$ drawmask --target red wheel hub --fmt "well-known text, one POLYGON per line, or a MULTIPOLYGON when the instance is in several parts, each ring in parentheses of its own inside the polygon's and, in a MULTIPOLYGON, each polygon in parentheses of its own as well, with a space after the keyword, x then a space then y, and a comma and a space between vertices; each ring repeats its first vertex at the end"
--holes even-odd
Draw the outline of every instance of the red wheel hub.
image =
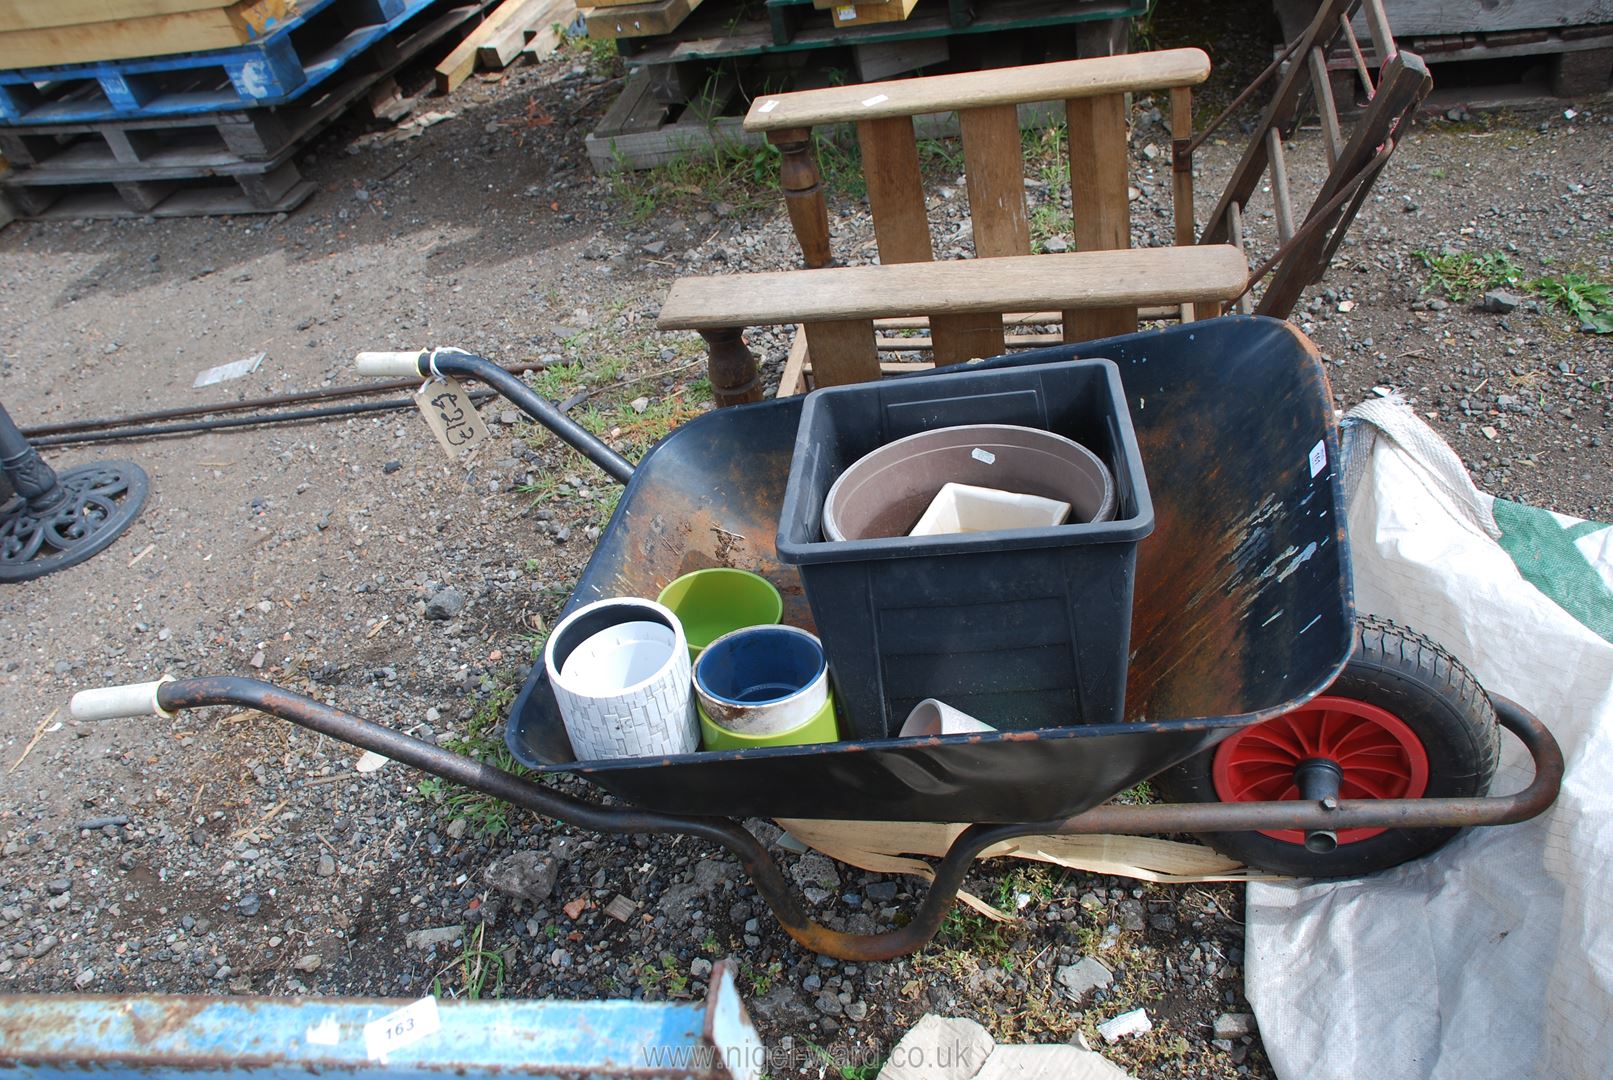
MULTIPOLYGON (((1427 752, 1414 732, 1396 716, 1376 706, 1351 698, 1319 696, 1300 709, 1239 731, 1217 747, 1211 775, 1218 798, 1225 803, 1294 800, 1301 797, 1295 783, 1295 766, 1308 759, 1327 759, 1341 768, 1340 799, 1421 798, 1427 790, 1429 770, 1427 752)), ((1382 833, 1385 829, 1355 829, 1338 832, 1339 844, 1361 841, 1382 833)), ((1302 845, 1306 836, 1302 830, 1262 830, 1263 835, 1302 845)))

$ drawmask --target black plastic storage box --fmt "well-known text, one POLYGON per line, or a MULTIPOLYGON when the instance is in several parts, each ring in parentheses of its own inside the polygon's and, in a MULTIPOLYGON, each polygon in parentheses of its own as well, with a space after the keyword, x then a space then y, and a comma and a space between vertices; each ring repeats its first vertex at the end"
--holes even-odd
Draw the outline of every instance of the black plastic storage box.
POLYGON ((851 738, 894 737, 915 703, 932 696, 1006 732, 1122 721, 1137 543, 1153 530, 1153 509, 1117 366, 1106 359, 1094 359, 996 370, 969 371, 819 390, 805 398, 776 539, 778 557, 799 569, 851 738), (998 532, 826 542, 822 530, 823 501, 835 480, 861 457, 887 443, 926 430, 966 424, 1017 424, 1069 436, 1098 455, 1114 474, 1118 507, 1112 521, 998 532))

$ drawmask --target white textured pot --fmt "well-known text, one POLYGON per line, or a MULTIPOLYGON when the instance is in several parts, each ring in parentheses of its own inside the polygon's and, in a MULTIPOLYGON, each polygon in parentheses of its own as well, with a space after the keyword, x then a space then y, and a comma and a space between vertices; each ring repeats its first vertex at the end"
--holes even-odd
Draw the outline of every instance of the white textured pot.
POLYGON ((576 610, 562 620, 548 638, 543 661, 575 755, 581 761, 689 753, 698 749, 699 731, 691 696, 691 668, 684 631, 673 612, 653 601, 634 598, 602 600, 576 610))

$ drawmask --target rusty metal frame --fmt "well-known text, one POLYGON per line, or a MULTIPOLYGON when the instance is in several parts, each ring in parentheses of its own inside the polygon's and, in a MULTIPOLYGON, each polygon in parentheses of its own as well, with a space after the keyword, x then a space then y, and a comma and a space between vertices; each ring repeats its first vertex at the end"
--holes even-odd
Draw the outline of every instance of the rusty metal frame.
POLYGON ((1256 90, 1282 71, 1273 95, 1254 130, 1249 143, 1199 237, 1199 243, 1232 243, 1244 250, 1243 211, 1264 176, 1270 175, 1279 236, 1278 251, 1255 269, 1236 309, 1282 318, 1291 313, 1305 287, 1320 280, 1377 176, 1433 85, 1420 56, 1398 50, 1381 0, 1322 0, 1310 24, 1215 120, 1191 139, 1173 146, 1173 167, 1190 170, 1193 152, 1252 98, 1256 90), (1281 139, 1295 127, 1308 93, 1320 118, 1329 171, 1302 223, 1294 221, 1281 139), (1341 37, 1354 56, 1369 102, 1348 141, 1344 139, 1327 73, 1326 50, 1341 37), (1358 8, 1363 11, 1382 70, 1374 83, 1350 20, 1358 8), (1249 292, 1270 274, 1271 279, 1255 309, 1249 292))
POLYGON ((1106 804, 1064 820, 969 826, 935 867, 933 883, 907 925, 885 933, 860 935, 835 931, 812 920, 765 846, 738 822, 729 819, 686 817, 590 803, 265 682, 237 677, 204 677, 166 682, 157 691, 158 704, 167 712, 224 705, 258 710, 578 828, 607 833, 676 833, 707 839, 733 852, 787 933, 805 948, 834 958, 857 961, 889 959, 921 949, 938 930, 977 854, 996 843, 1028 835, 1121 833, 1134 834, 1226 832, 1272 829, 1439 828, 1509 824, 1527 820, 1544 811, 1555 800, 1565 768, 1560 748, 1543 723, 1514 702, 1491 694, 1501 724, 1522 742, 1534 761, 1535 777, 1525 789, 1509 796, 1349 801, 1128 805, 1106 804))

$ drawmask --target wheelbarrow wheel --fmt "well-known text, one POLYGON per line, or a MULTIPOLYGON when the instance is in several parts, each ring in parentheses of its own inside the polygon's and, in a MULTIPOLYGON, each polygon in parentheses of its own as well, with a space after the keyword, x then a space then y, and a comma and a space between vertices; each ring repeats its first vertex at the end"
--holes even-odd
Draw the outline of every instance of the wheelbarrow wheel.
MULTIPOLYGON (((1356 621, 1352 654, 1338 678, 1322 695, 1298 710, 1241 730, 1211 749, 1160 775, 1156 788, 1171 801, 1224 802, 1336 797, 1341 799, 1463 797, 1486 794, 1499 758, 1499 727, 1490 701, 1469 670, 1430 639, 1387 620, 1363 616, 1356 621)), ((1203 834, 1200 839, 1221 852, 1260 869, 1313 878, 1354 877, 1385 869, 1427 854, 1450 841, 1460 829, 1360 829, 1309 835, 1299 830, 1203 834)))

